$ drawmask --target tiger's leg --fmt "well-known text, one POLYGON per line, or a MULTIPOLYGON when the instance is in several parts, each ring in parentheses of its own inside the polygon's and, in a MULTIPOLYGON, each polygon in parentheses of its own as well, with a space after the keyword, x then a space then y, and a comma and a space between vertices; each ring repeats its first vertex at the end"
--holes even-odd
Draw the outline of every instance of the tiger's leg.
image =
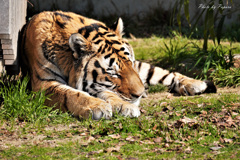
POLYGON ((112 117, 112 108, 110 104, 103 100, 91 96, 87 93, 82 91, 77 90, 68 86, 55 81, 52 81, 48 82, 46 81, 42 83, 42 87, 46 92, 46 94, 50 94, 50 100, 46 101, 47 105, 52 106, 56 104, 56 108, 58 108, 62 110, 63 111, 68 111, 73 114, 73 116, 85 118, 89 117, 91 114, 93 119, 98 119, 102 118, 109 119, 112 117))
POLYGON ((159 67, 155 67, 147 63, 136 61, 135 63, 135 67, 138 72, 140 76, 140 77, 144 84, 146 83, 149 85, 157 85, 155 84, 161 83, 166 86, 168 87, 170 92, 175 92, 181 95, 187 95, 185 96, 191 95, 195 95, 205 93, 216 93, 217 89, 213 82, 209 81, 204 81, 196 80, 192 78, 185 76, 179 73, 175 72, 170 73, 168 70, 165 70, 159 67))
POLYGON ((102 91, 104 92, 100 92, 97 96, 102 99, 111 104, 113 112, 116 112, 122 114, 124 116, 132 117, 136 117, 140 116, 140 111, 138 107, 141 97, 134 103, 132 103, 125 101, 116 94, 110 91, 102 91))

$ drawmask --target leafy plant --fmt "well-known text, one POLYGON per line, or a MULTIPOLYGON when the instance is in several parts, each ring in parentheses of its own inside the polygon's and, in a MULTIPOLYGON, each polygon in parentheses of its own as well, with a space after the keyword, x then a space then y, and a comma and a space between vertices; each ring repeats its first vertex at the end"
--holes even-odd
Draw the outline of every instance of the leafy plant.
POLYGON ((44 91, 34 92, 28 91, 27 88, 26 90, 29 79, 30 78, 26 77, 22 80, 24 81, 18 80, 17 79, 16 84, 15 84, 8 82, 8 84, 4 84, 4 82, 0 81, 3 87, 1 88, 0 89, 0 97, 2 97, 4 101, 0 109, 0 117, 3 119, 9 120, 28 121, 34 123, 45 122, 56 117, 58 115, 59 111, 45 105, 44 104, 45 100, 49 97, 45 96, 45 95, 44 91))
POLYGON ((230 47, 230 49, 227 49, 220 45, 212 47, 211 49, 206 51, 201 49, 197 44, 192 42, 193 46, 198 54, 198 59, 193 68, 194 68, 201 65, 203 69, 202 72, 203 75, 205 79, 207 79, 209 75, 209 71, 212 67, 213 71, 215 67, 218 66, 222 68, 223 69, 229 69, 233 64, 233 57, 232 50, 234 50, 234 48, 230 47))
POLYGON ((180 46, 179 43, 177 43, 175 39, 170 39, 169 46, 167 43, 163 42, 164 43, 164 47, 163 49, 166 54, 167 54, 168 62, 170 62, 174 68, 175 67, 176 67, 179 57, 183 56, 182 55, 187 53, 188 47, 188 43, 183 46, 180 46))
POLYGON ((217 84, 222 87, 227 86, 232 87, 236 87, 240 85, 240 69, 238 68, 236 68, 224 69, 220 66, 215 67, 217 68, 212 74, 211 76, 216 84, 217 84))

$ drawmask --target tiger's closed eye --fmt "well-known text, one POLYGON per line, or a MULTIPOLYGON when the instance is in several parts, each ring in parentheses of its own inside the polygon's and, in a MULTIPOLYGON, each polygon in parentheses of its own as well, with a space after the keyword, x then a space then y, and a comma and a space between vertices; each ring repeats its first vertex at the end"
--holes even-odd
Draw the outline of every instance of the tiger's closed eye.
POLYGON ((122 76, 116 73, 116 71, 112 68, 108 68, 106 72, 108 74, 112 77, 116 78, 120 78, 122 76))

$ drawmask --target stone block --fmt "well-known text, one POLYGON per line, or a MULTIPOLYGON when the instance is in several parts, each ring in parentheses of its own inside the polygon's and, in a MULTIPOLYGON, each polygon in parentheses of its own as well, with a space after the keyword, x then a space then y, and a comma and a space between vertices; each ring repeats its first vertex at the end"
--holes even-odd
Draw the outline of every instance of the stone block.
POLYGON ((8 60, 14 60, 15 56, 16 55, 12 54, 10 55, 3 55, 3 59, 8 60))
POLYGON ((2 48, 3 50, 8 49, 13 49, 13 48, 12 44, 2 44, 2 48))
POLYGON ((0 18, 1 16, 0 25, 0 49, 2 49, 1 60, 0 66, 3 68, 9 69, 12 71, 16 70, 18 68, 17 59, 16 60, 18 52, 17 54, 18 39, 19 33, 23 26, 26 22, 25 20, 26 16, 27 4, 27 0, 0 0, 0 18))
POLYGON ((0 40, 1 44, 12 44, 12 40, 10 39, 2 39, 0 40))
POLYGON ((3 51, 3 55, 9 55, 13 54, 13 50, 10 50, 6 49, 4 50, 3 51))
POLYGON ((14 60, 4 60, 4 65, 16 65, 16 61, 14 60))

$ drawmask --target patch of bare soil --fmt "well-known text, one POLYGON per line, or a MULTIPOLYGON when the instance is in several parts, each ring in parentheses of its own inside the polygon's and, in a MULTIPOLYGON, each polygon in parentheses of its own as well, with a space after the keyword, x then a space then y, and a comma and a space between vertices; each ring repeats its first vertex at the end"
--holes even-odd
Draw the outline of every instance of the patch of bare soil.
POLYGON ((12 127, 15 128, 11 130, 9 127, 9 124, 5 123, 1 126, 0 131, 0 151, 3 150, 7 149, 12 146, 16 147, 20 147, 23 145, 33 145, 45 147, 54 147, 58 146, 62 143, 73 142, 80 142, 82 145, 87 144, 94 139, 93 137, 89 136, 88 137, 89 133, 86 128, 85 130, 80 126, 76 126, 76 124, 62 125, 49 126, 45 126, 41 129, 40 133, 35 129, 31 129, 31 127, 26 127, 27 133, 23 133, 25 132, 21 128, 25 127, 25 122, 21 122, 16 125, 12 127), (73 130, 78 130, 78 134, 71 135, 71 130, 73 130))

